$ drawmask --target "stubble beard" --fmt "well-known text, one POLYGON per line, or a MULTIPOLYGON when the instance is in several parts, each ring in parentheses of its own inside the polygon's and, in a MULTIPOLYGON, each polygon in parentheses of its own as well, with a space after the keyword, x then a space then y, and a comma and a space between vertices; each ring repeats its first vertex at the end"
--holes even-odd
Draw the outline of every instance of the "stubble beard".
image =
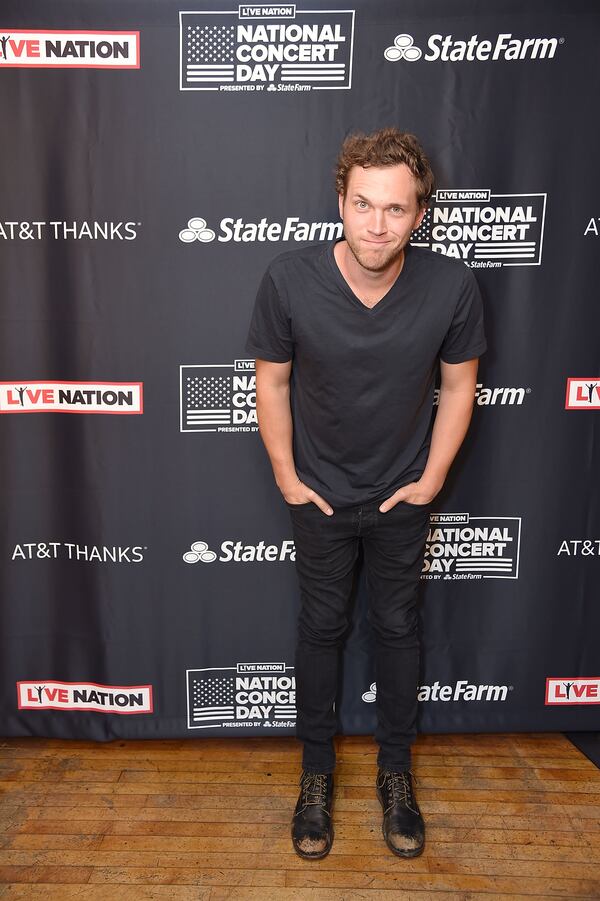
POLYGON ((346 242, 352 254, 361 267, 371 272, 381 272, 386 270, 402 257, 404 250, 404 245, 390 249, 386 252, 382 253, 378 251, 364 251, 360 249, 360 245, 345 235, 346 242))

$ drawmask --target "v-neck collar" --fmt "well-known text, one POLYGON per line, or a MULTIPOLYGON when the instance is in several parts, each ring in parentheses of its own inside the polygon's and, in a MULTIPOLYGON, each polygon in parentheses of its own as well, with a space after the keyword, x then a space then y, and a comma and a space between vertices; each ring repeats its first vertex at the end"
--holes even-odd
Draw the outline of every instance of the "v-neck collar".
POLYGON ((396 294, 400 283, 412 265, 412 251, 408 243, 404 248, 404 263, 401 271, 386 293, 373 307, 369 307, 362 302, 353 291, 343 275, 335 258, 334 251, 336 244, 345 239, 342 237, 331 240, 327 250, 326 255, 333 273, 336 283, 356 306, 357 304, 366 314, 373 315, 383 306, 387 306, 391 302, 391 298, 396 294))

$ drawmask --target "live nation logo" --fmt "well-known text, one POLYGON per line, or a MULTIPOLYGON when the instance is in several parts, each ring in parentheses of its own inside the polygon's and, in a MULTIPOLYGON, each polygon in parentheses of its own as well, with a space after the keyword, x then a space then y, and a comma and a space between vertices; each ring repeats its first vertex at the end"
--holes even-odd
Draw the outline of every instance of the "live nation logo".
POLYGON ((420 227, 413 234, 411 244, 429 249, 463 261, 471 268, 499 268, 505 266, 532 266, 541 264, 544 226, 547 194, 543 193, 519 194, 493 194, 490 189, 475 189, 439 190, 432 197, 420 227))
POLYGON ((255 359, 238 359, 226 364, 210 364, 180 365, 180 432, 257 432, 255 359))
POLYGON ((593 378, 568 378, 567 382, 565 406, 566 410, 600 410, 600 376, 593 378))
POLYGON ((40 413, 47 412, 111 414, 143 414, 143 383, 50 381, 42 382, 21 380, 17 382, 0 382, 0 413, 40 413))
POLYGON ((545 705, 600 704, 600 677, 583 677, 561 678, 547 677, 546 682, 546 688, 545 705))
POLYGON ((124 686, 111 686, 85 682, 39 681, 17 681, 18 708, 32 710, 46 709, 91 711, 105 713, 130 714, 153 713, 153 700, 152 685, 124 686))
POLYGON ((128 69, 140 67, 140 31, 100 31, 9 29, 0 29, 0 67, 19 67, 112 68, 128 69))
POLYGON ((253 4, 239 6, 234 10, 180 12, 180 90, 265 92, 347 89, 351 88, 353 46, 354 10, 300 10, 293 4, 253 4))
POLYGON ((517 517, 472 516, 468 513, 431 513, 429 534, 426 541, 424 561, 421 579, 430 580, 476 580, 493 578, 518 579, 520 545, 521 519, 517 517))
POLYGON ((255 663, 238 663, 234 666, 191 669, 186 671, 188 704, 188 729, 211 728, 238 728, 262 726, 266 728, 289 728, 295 726, 295 678, 292 667, 282 662, 259 662, 255 663))

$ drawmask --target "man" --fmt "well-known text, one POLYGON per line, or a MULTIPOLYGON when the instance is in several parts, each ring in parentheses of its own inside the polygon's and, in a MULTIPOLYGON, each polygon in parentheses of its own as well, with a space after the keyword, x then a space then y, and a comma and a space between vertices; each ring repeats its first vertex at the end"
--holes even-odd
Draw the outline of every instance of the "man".
POLYGON ((368 136, 357 134, 346 139, 337 162, 336 181, 344 238, 280 254, 268 267, 258 291, 245 351, 256 358, 257 412, 260 432, 292 521, 301 598, 295 661, 297 697, 297 737, 304 743, 300 792, 292 822, 293 847, 306 860, 327 855, 333 842, 332 810, 338 658, 348 624, 346 613, 360 540, 363 547, 369 598, 369 621, 374 630, 378 758, 376 791, 383 808, 383 835, 390 850, 401 857, 416 857, 424 848, 424 824, 414 793, 410 748, 415 738, 419 655, 417 595, 432 500, 442 487, 451 464, 465 436, 472 413, 479 355, 486 349, 480 296, 472 272, 461 263, 408 243, 424 218, 434 179, 425 154, 415 137, 387 127, 368 136), (433 395, 438 366, 441 378, 439 405, 433 424, 433 395))

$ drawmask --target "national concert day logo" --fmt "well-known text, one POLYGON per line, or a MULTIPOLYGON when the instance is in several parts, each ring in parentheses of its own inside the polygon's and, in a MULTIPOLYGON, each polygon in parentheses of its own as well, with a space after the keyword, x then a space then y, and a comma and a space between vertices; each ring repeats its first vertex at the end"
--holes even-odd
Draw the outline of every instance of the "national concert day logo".
POLYGON ((600 677, 583 677, 559 678, 547 677, 546 682, 546 688, 545 705, 600 704, 600 677))
POLYGON ((594 378, 568 378, 567 382, 565 406, 566 410, 600 410, 600 377, 594 378))
POLYGON ((430 530, 426 541, 424 563, 421 579, 430 580, 476 580, 493 578, 518 579, 521 519, 517 517, 476 517, 466 513, 439 513, 430 515, 430 530))
POLYGON ((95 31, 11 29, 0 29, 0 67, 43 67, 132 69, 140 67, 140 31, 95 31))
POLYGON ((49 709, 124 714, 153 713, 152 685, 126 686, 110 686, 93 683, 84 683, 53 681, 18 681, 17 686, 18 708, 32 710, 49 709))
POLYGON ((239 359, 227 364, 211 364, 181 365, 180 370, 180 431, 185 432, 257 432, 255 359, 239 359))
POLYGON ((235 10, 180 12, 180 90, 185 91, 299 91, 347 89, 351 88, 354 21, 354 10, 300 10, 293 4, 277 5, 239 5, 235 10))
POLYGON ((294 668, 283 663, 238 663, 234 666, 186 670, 188 705, 188 729, 213 728, 240 728, 261 726, 267 728, 289 728, 295 726, 295 677, 292 673, 294 668))
POLYGON ((413 234, 411 245, 426 248, 463 261, 472 268, 499 268, 505 266, 532 266, 541 264, 544 226, 547 194, 543 193, 519 194, 494 194, 488 189, 440 190, 433 196, 420 226, 413 234))
POLYGON ((143 383, 107 382, 86 382, 56 381, 42 382, 21 380, 17 382, 0 382, 0 413, 41 413, 46 412, 112 414, 143 414, 143 383))

